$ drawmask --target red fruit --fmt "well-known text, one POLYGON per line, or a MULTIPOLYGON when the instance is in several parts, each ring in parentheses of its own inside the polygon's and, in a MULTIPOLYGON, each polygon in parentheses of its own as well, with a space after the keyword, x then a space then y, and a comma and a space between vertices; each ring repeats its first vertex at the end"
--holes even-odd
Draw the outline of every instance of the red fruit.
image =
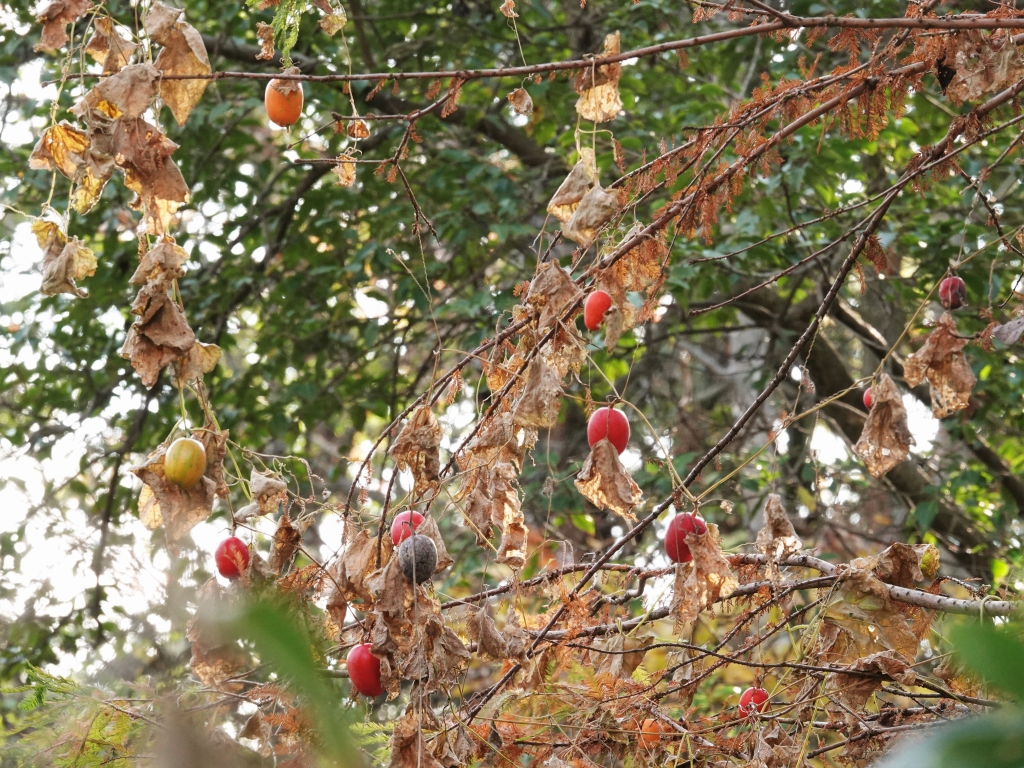
POLYGON ((221 542, 215 551, 215 561, 219 573, 226 578, 233 579, 238 578, 247 568, 250 558, 248 546, 240 538, 232 536, 221 542))
POLYGON ((670 522, 665 537, 665 550, 670 560, 679 563, 684 563, 692 560, 692 554, 685 540, 686 534, 704 535, 707 531, 706 522, 700 517, 690 513, 676 515, 670 522))
POLYGON ((303 103, 303 92, 301 83, 292 83, 275 79, 269 82, 265 92, 265 108, 270 121, 281 127, 287 127, 296 123, 301 115, 303 103))
POLYGON ((192 438, 179 438, 172 442, 164 457, 164 475, 165 479, 184 489, 191 488, 201 479, 206 469, 206 452, 202 443, 192 438))
POLYGON ((587 434, 590 447, 592 447, 601 440, 607 438, 620 454, 626 447, 629 441, 630 429, 626 416, 620 411, 610 406, 599 409, 592 414, 588 423, 587 434))
POLYGON ((752 716, 756 713, 762 712, 766 709, 769 698, 769 694, 765 689, 758 687, 753 687, 745 690, 741 695, 739 705, 739 711, 741 715, 748 717, 752 716))
POLYGON ((352 685, 358 693, 368 697, 375 697, 384 692, 381 683, 380 660, 372 654, 370 644, 363 644, 355 646, 347 655, 347 668, 352 685))
POLYGON ((872 388, 868 387, 863 394, 863 403, 866 408, 870 410, 873 405, 873 399, 872 388))
POLYGON ((398 545, 412 534, 424 520, 423 514, 413 511, 406 511, 396 515, 391 526, 391 537, 395 546, 398 545))
POLYGON ((605 291, 601 290, 597 290, 590 293, 587 297, 584 306, 584 322, 587 328, 591 331, 595 331, 604 323, 604 316, 607 311, 612 305, 612 297, 605 291))
POLYGON ((939 287, 939 297, 940 301, 945 308, 953 310, 957 309, 964 305, 966 301, 966 286, 964 281, 960 277, 952 276, 942 280, 939 287))

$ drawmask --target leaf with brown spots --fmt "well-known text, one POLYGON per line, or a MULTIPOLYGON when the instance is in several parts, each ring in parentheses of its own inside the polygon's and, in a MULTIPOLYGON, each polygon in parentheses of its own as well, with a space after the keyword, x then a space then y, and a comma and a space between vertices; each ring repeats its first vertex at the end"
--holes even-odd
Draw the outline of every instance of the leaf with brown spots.
POLYGON ((955 319, 947 311, 941 317, 921 348, 907 359, 904 368, 904 373, 908 386, 915 387, 927 379, 929 383, 934 417, 941 419, 967 407, 976 379, 962 350, 968 344, 969 339, 957 337, 955 319))
POLYGON ((907 413, 895 384, 887 374, 882 374, 872 387, 873 404, 854 450, 865 462, 867 468, 872 477, 879 478, 903 461, 909 453, 909 449, 914 443, 907 421, 907 413))
POLYGON ((603 439, 595 444, 577 476, 575 484, 580 493, 598 508, 610 510, 631 521, 637 520, 630 510, 642 501, 642 493, 620 461, 618 452, 608 439, 603 439))

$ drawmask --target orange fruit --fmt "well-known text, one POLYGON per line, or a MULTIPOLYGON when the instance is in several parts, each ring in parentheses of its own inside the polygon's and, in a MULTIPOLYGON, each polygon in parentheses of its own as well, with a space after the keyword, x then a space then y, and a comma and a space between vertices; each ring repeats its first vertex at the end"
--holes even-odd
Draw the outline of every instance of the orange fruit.
POLYGON ((646 718, 641 725, 641 733, 639 739, 639 743, 646 748, 654 748, 660 743, 663 726, 658 720, 651 718, 646 718))
POLYGON ((206 456, 205 449, 202 443, 192 438, 180 438, 172 442, 167 450, 164 459, 164 475, 165 479, 184 489, 190 488, 196 484, 204 474, 206 469, 206 456))
POLYGON ((274 79, 269 82, 265 92, 265 106, 269 120, 280 127, 287 127, 295 124, 301 115, 303 103, 303 92, 301 83, 285 81, 274 79), (289 88, 294 85, 294 89, 289 88))

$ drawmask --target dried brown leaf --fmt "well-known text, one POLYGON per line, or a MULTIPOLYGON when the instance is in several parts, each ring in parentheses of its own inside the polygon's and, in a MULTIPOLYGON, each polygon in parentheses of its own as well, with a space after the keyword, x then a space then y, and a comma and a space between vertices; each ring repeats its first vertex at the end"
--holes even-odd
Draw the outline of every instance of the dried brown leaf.
POLYGON ((367 138, 371 135, 369 129, 365 121, 361 120, 353 120, 348 122, 348 124, 346 132, 349 137, 357 140, 367 138))
POLYGON ((553 427, 557 422, 560 409, 562 392, 560 378, 555 370, 542 359, 538 358, 530 366, 522 393, 513 410, 513 420, 516 425, 547 429, 553 427))
POLYGON ((34 47, 34 51, 53 51, 59 49, 70 40, 66 32, 66 25, 72 24, 88 12, 91 4, 89 0, 52 0, 37 17, 37 22, 43 25, 41 40, 34 47))
POLYGON ((256 36, 261 48, 260 52, 254 57, 258 60, 273 60, 275 54, 274 41, 274 31, 272 26, 264 22, 257 22, 256 36))
POLYGON ((1024 332, 1024 316, 1012 320, 1004 324, 998 325, 992 331, 992 337, 1001 342, 1008 345, 1016 343, 1024 332))
POLYGON ((510 92, 507 96, 508 101, 510 102, 514 111, 518 114, 526 116, 532 115, 534 110, 534 105, 530 94, 523 88, 517 88, 510 92))
POLYGON ((439 573, 446 569, 453 564, 454 560, 447 551, 444 540, 439 531, 436 520, 431 516, 428 515, 416 529, 417 534, 426 536, 434 543, 436 551, 436 565, 433 572, 435 574, 439 573))
POLYGON ((186 274, 183 268, 189 257, 187 252, 175 243, 173 239, 167 236, 160 238, 157 244, 143 255, 137 268, 128 282, 134 285, 139 285, 161 283, 168 285, 173 280, 186 274))
POLYGON ((333 35, 342 30, 346 25, 348 20, 346 12, 344 8, 340 6, 326 14, 319 22, 320 27, 329 35, 333 35))
POLYGON ((187 623, 186 638, 192 645, 192 655, 190 666, 195 675, 205 686, 219 690, 238 691, 243 685, 239 682, 226 682, 247 666, 248 658, 231 638, 225 635, 222 629, 223 616, 230 610, 228 595, 212 577, 196 593, 197 610, 195 616, 187 623))
POLYGON ((764 524, 757 536, 756 547, 767 558, 766 569, 769 579, 774 583, 780 582, 782 578, 778 566, 779 562, 799 552, 803 545, 786 513, 778 494, 769 494, 764 511, 764 524))
POLYGON ((155 384, 162 369, 188 352, 195 342, 195 336, 188 324, 179 305, 170 299, 164 286, 148 284, 142 288, 131 310, 139 317, 130 328, 120 354, 129 359, 147 388, 155 384))
POLYGON ((955 75, 944 93, 955 103, 978 100, 985 96, 1013 85, 1024 77, 1024 63, 1016 46, 1007 36, 1000 39, 998 48, 994 48, 995 39, 976 30, 959 35, 960 45, 955 58, 955 75))
POLYGON ((909 453, 909 447, 914 444, 907 420, 907 413, 895 384, 887 374, 882 374, 872 387, 873 405, 854 450, 864 460, 869 473, 876 478, 880 477, 903 461, 909 453))
POLYGON ((440 467, 439 448, 442 432, 440 425, 429 406, 425 405, 418 408, 412 415, 388 452, 394 459, 399 470, 409 469, 414 475, 414 494, 418 496, 438 488, 440 467))
MULTIPOLYGON (((377 542, 363 531, 356 530, 351 526, 346 526, 346 538, 344 551, 332 570, 332 575, 343 598, 350 602, 360 599, 370 603, 372 597, 366 584, 367 576, 376 569, 377 542)), ((390 546, 391 542, 390 537, 385 536, 382 545, 390 546)), ((383 555, 390 556, 390 549, 384 549, 383 555)))
POLYGON ((717 526, 709 523, 705 534, 686 534, 686 542, 693 557, 692 562, 676 566, 673 602, 670 610, 675 619, 677 632, 685 625, 693 623, 702 611, 716 601, 732 594, 738 586, 738 582, 721 550, 717 526))
POLYGON ((940 419, 967 407, 976 379, 962 350, 970 340, 956 336, 956 324, 952 315, 946 311, 941 317, 921 348, 907 359, 904 368, 905 378, 909 386, 916 386, 928 379, 934 416, 940 419))
POLYGON ((389 768, 445 768, 433 755, 424 740, 419 721, 411 708, 395 722, 394 730, 389 743, 390 749, 390 757, 389 768))
POLYGON ((901 684, 911 686, 916 683, 917 675, 909 665, 906 659, 892 650, 878 652, 857 660, 850 665, 849 670, 876 673, 881 676, 876 678, 853 674, 831 673, 826 678, 826 688, 837 700, 853 710, 859 710, 863 707, 874 692, 880 688, 885 679, 889 678, 901 684))
POLYGON ((137 198, 130 205, 137 210, 144 210, 147 229, 151 234, 160 235, 167 231, 180 204, 189 201, 189 191, 180 171, 169 156, 179 147, 164 135, 161 130, 142 119, 121 118, 115 121, 112 139, 114 161, 124 172, 126 186, 137 194, 137 198))
POLYGON ((97 260, 94 252, 83 245, 77 237, 71 238, 58 251, 55 246, 59 244, 59 238, 54 238, 48 234, 41 236, 39 229, 44 224, 48 230, 52 223, 36 220, 32 226, 42 247, 45 238, 46 244, 41 268, 42 274, 42 282, 40 290, 44 295, 71 294, 81 298, 88 297, 88 292, 76 286, 76 281, 94 274, 97 266, 97 260))
POLYGON ((466 623, 467 635, 471 641, 477 643, 477 654, 485 658, 500 660, 505 658, 508 650, 505 638, 499 634, 486 606, 472 609, 466 623))
POLYGON ((274 537, 270 562, 270 570, 277 574, 283 573, 290 565, 296 554, 301 543, 301 533, 292 523, 287 512, 281 515, 274 537))
POLYGON ((110 127, 105 125, 98 131, 91 128, 83 132, 62 121, 59 125, 52 126, 45 131, 30 156, 29 165, 31 169, 56 170, 74 182, 72 194, 72 206, 79 213, 87 213, 95 203, 114 170, 113 159, 110 155, 110 138, 102 131, 110 127))
POLYGON ((144 463, 129 469, 149 488, 150 494, 140 495, 140 516, 148 527, 162 524, 166 528, 167 537, 172 543, 184 537, 193 527, 207 518, 211 512, 216 490, 216 482, 205 476, 193 487, 184 489, 164 479, 164 458, 167 446, 162 445, 148 457, 144 463))
POLYGON ((618 196, 606 190, 599 186, 595 186, 586 193, 569 220, 562 225, 562 231, 565 236, 583 246, 588 246, 593 243, 599 230, 615 215, 619 208, 618 196))
POLYGON ((127 118, 138 118, 151 106, 157 95, 157 79, 161 73, 152 65, 144 63, 126 66, 114 75, 101 80, 95 89, 102 98, 114 106, 127 118))
POLYGON ((356 165, 352 162, 353 156, 347 153, 342 153, 337 159, 336 163, 331 169, 338 177, 338 184, 345 187, 349 187, 353 186, 356 180, 356 165))
POLYGON ((515 606, 510 606, 502 632, 502 636, 506 646, 507 657, 520 663, 526 663, 530 642, 529 638, 521 625, 515 606))
POLYGON ((782 727, 775 723, 769 728, 762 728, 757 730, 757 741, 754 749, 752 761, 748 764, 750 768, 796 768, 804 763, 800 758, 803 746, 802 742, 794 740, 782 727))
POLYGON ((414 587, 404 575, 397 557, 392 557, 384 566, 370 575, 366 580, 365 584, 375 604, 375 610, 389 621, 404 618, 407 605, 411 603, 414 587))
POLYGON ((573 304, 581 299, 583 294, 566 271, 562 269, 556 261, 547 261, 540 265, 532 281, 525 300, 528 305, 539 311, 538 330, 546 329, 553 323, 573 304))
POLYGON ((86 53, 102 64, 104 73, 113 73, 118 71, 128 64, 138 45, 122 37, 118 28, 114 26, 113 20, 108 17, 100 17, 95 19, 93 35, 86 44, 86 53))
POLYGON ((201 431, 197 432, 195 436, 204 446, 206 458, 206 469, 203 475, 214 482, 216 495, 222 498, 227 498, 229 491, 224 473, 223 464, 226 453, 229 430, 218 431, 213 424, 207 423, 201 431))
POLYGON ((197 341, 182 357, 175 361, 175 382, 178 387, 184 387, 190 382, 202 379, 205 374, 215 369, 221 357, 222 350, 218 345, 202 343, 197 341))
POLYGON ((144 20, 144 29, 151 39, 157 44, 164 45, 171 39, 177 22, 184 10, 172 8, 156 0, 144 20))
POLYGON ((631 521, 637 520, 630 510, 642 501, 642 493, 620 461, 618 452, 608 439, 603 439, 594 445, 575 480, 576 487, 591 503, 602 509, 608 509, 631 521))
POLYGON ((514 11, 515 4, 514 0, 505 0, 499 8, 499 11, 507 18, 516 18, 520 15, 514 11))

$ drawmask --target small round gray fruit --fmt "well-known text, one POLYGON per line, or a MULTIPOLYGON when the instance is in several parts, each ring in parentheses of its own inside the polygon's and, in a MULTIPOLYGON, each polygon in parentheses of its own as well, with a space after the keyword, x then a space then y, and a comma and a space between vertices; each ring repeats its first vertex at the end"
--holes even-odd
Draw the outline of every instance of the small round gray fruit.
POLYGON ((398 550, 399 563, 406 578, 413 583, 420 584, 430 579, 437 564, 437 552, 436 547, 432 540, 426 536, 414 534, 402 542, 398 550))

